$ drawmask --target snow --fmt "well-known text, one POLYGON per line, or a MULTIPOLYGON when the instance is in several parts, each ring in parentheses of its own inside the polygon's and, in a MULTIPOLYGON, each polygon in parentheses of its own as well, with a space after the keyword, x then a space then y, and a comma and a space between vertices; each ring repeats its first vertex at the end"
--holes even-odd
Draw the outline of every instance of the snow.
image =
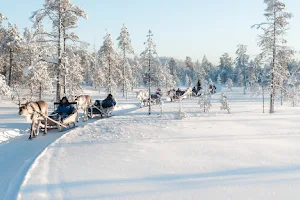
MULTIPOLYGON (((0 178, 0 199, 9 200, 17 198, 17 195, 21 185, 28 171, 38 157, 45 149, 59 138, 69 132, 61 132, 51 131, 44 137, 40 135, 32 141, 28 141, 29 125, 23 116, 18 116, 18 109, 17 105, 13 104, 9 98, 5 98, 0 106, 0 178)), ((128 101, 125 106, 121 99, 114 114, 129 112, 137 108, 137 104, 128 101)), ((104 93, 99 94, 98 92, 86 89, 86 92, 90 93, 94 99, 103 99, 105 95, 104 93)), ((49 103, 50 110, 53 108, 50 102, 51 97, 48 96, 47 99, 49 103)), ((89 123, 97 121, 94 119, 89 121, 89 123)), ((84 125, 81 121, 78 126, 84 125)))
POLYGON ((4 142, 11 139, 16 137, 21 136, 20 131, 19 129, 15 129, 13 130, 6 130, 0 131, 0 143, 3 142, 4 142))
POLYGON ((175 119, 178 108, 178 103, 163 103, 163 116, 159 116, 160 110, 159 106, 154 106, 152 116, 147 115, 147 108, 138 109, 137 101, 133 99, 133 93, 128 102, 118 97, 119 106, 115 112, 115 117, 99 120, 93 120, 65 133, 50 133, 44 137, 39 137, 30 142, 23 137, 19 137, 6 144, 0 145, 1 179, 0 184, 8 183, 8 179, 14 174, 14 178, 10 182, 7 187, 0 187, 0 197, 6 195, 3 199, 61 199, 188 199, 296 199, 298 195, 298 189, 300 185, 299 128, 298 118, 300 111, 298 107, 294 108, 288 106, 278 107, 277 114, 263 114, 260 99, 242 95, 242 89, 233 88, 233 91, 225 91, 230 102, 232 114, 220 110, 220 93, 212 95, 212 107, 209 114, 201 114, 197 104, 198 98, 186 99, 182 101, 182 111, 188 113, 189 117, 182 120, 175 119))

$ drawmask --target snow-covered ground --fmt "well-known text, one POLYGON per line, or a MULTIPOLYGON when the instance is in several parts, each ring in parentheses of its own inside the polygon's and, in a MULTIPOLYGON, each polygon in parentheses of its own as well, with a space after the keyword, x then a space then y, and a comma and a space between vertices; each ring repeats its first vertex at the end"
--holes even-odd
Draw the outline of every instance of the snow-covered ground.
MULTIPOLYGON (((65 134, 70 131, 61 132, 51 131, 45 136, 40 135, 32 141, 28 141, 29 133, 29 128, 30 126, 23 116, 18 116, 18 107, 9 99, 5 99, 0 105, 0 199, 8 199, 6 200, 16 199, 18 192, 27 172, 35 160, 44 150, 49 145, 65 134)), ((129 100, 127 101, 120 99, 119 104, 116 109, 115 114, 120 115, 123 113, 129 112, 138 108, 135 100, 129 100)), ((86 94, 91 94, 93 99, 102 99, 105 97, 105 93, 100 93, 90 88, 85 90, 86 94)), ((53 111, 53 105, 51 102, 52 98, 47 95, 45 99, 49 102, 49 110, 53 111)), ((86 123, 81 122, 76 125, 80 127, 96 121, 96 118, 86 123)))
POLYGON ((28 135, 18 137, 0 145, 0 178, 0 198, 9 199, 68 199, 72 200, 97 199, 220 199, 297 199, 300 185, 300 126, 299 122, 300 108, 292 108, 287 104, 281 107, 277 104, 277 112, 273 114, 263 114, 260 99, 242 95, 242 90, 236 88, 231 92, 227 92, 232 113, 228 114, 224 111, 220 111, 220 93, 214 95, 212 109, 210 114, 200 114, 198 104, 198 98, 186 99, 182 101, 183 110, 188 113, 189 118, 177 121, 175 115, 179 107, 178 103, 163 103, 163 116, 159 116, 160 110, 157 106, 153 108, 153 115, 147 116, 147 108, 137 109, 134 98, 127 101, 118 96, 120 106, 113 117, 97 121, 92 120, 85 124, 66 133, 50 133, 45 137, 39 137, 31 141, 26 140, 28 135))

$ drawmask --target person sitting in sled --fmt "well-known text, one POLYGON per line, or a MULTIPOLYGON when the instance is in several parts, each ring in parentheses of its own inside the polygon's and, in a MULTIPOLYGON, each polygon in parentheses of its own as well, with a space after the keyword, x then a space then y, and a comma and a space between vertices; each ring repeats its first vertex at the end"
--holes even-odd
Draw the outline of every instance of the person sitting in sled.
POLYGON ((198 92, 195 86, 192 88, 192 92, 196 95, 198 92))
POLYGON ((162 96, 162 93, 160 88, 157 88, 156 92, 154 93, 157 95, 162 96))
POLYGON ((116 105, 116 101, 112 94, 109 94, 107 97, 107 98, 102 101, 102 107, 104 108, 108 108, 116 105))
POLYGON ((74 106, 70 104, 67 98, 68 97, 63 97, 60 101, 59 106, 57 108, 55 112, 58 115, 54 116, 55 121, 56 120, 58 120, 58 119, 62 120, 66 118, 70 115, 74 113, 76 109, 75 108, 74 106))

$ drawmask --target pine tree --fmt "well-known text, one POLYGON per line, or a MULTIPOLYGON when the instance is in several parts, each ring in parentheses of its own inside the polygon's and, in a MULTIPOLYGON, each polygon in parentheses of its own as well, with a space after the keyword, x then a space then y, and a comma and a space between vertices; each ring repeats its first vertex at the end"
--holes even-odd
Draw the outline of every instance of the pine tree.
MULTIPOLYGON (((142 64, 144 67, 146 69, 144 74, 146 78, 148 86, 149 98, 151 95, 151 86, 152 86, 151 82, 153 78, 157 77, 157 73, 156 75, 152 72, 158 72, 157 70, 153 69, 154 67, 159 65, 160 64, 157 56, 156 47, 155 43, 152 38, 153 36, 151 29, 150 31, 149 29, 147 37, 147 41, 144 43, 146 47, 145 46, 145 50, 141 53, 141 58, 142 64)), ((151 113, 151 105, 149 102, 149 116, 151 113)))
POLYGON ((114 45, 110 34, 106 32, 106 36, 104 38, 103 44, 98 52, 100 57, 100 61, 102 66, 102 70, 105 75, 105 81, 107 88, 107 93, 110 94, 114 94, 116 91, 117 86, 118 82, 122 76, 122 74, 119 68, 118 67, 118 62, 119 60, 118 55, 114 49, 114 45))
MULTIPOLYGON (((4 70, 4 73, 6 77, 7 83, 10 87, 15 83, 21 81, 22 74, 23 68, 22 70, 22 66, 18 65, 18 61, 16 60, 20 57, 16 56, 21 50, 22 37, 19 33, 17 25, 11 25, 9 22, 7 28, 1 28, 0 49, 0 51, 3 57, 2 58, 2 62, 4 62, 6 67, 4 70)), ((5 19, 4 17, 1 18, 5 19)))
POLYGON ((221 101, 221 105, 220 109, 223 110, 227 110, 229 114, 231 109, 228 102, 227 96, 222 92, 221 95, 221 99, 220 103, 221 101))
POLYGON ((171 58, 168 64, 169 65, 170 73, 172 76, 175 83, 174 86, 179 84, 180 82, 177 72, 178 65, 177 64, 176 60, 173 58, 171 58))
POLYGON ((238 75, 239 83, 243 83, 242 84, 244 88, 243 93, 246 94, 246 90, 248 79, 247 75, 248 71, 248 69, 249 55, 246 54, 247 50, 247 46, 245 45, 241 45, 241 43, 238 47, 237 52, 236 50, 237 57, 235 60, 236 65, 236 69, 238 69, 238 75))
POLYGON ((228 78, 228 79, 225 84, 226 84, 226 87, 230 90, 232 90, 233 84, 233 83, 232 79, 228 78))
POLYGON ((269 112, 273 114, 275 110, 274 106, 275 102, 276 90, 280 85, 286 78, 286 73, 284 69, 285 67, 280 65, 279 54, 280 51, 291 51, 286 45, 287 41, 284 37, 288 28, 289 23, 288 21, 292 16, 292 14, 285 11, 286 7, 285 4, 278 0, 264 0, 264 3, 267 4, 264 15, 268 21, 252 26, 263 30, 263 34, 259 36, 259 42, 258 44, 262 49, 261 57, 265 58, 267 62, 271 63, 270 80, 270 108, 269 112))
POLYGON ((191 57, 187 56, 186 55, 185 63, 187 71, 187 75, 189 76, 190 80, 191 83, 197 79, 197 75, 195 71, 195 66, 194 62, 193 62, 191 57))
POLYGON ((212 108, 211 99, 211 91, 210 93, 209 88, 207 82, 206 82, 204 86, 203 85, 203 89, 199 92, 202 94, 200 94, 198 103, 200 106, 200 110, 203 110, 204 113, 209 113, 211 106, 212 108))
POLYGON ((26 79, 27 80, 26 82, 30 88, 32 92, 36 91, 39 95, 39 100, 43 99, 42 98, 42 94, 46 94, 51 92, 53 88, 52 87, 52 80, 49 76, 49 71, 48 73, 47 65, 44 63, 40 62, 32 66, 30 66, 29 72, 26 79))
MULTIPOLYGON (((129 54, 133 54, 134 52, 131 43, 130 35, 127 29, 123 23, 123 25, 120 35, 117 39, 118 41, 118 46, 122 53, 123 57, 122 63, 123 67, 122 69, 123 83, 123 98, 125 95, 125 90, 127 94, 127 90, 131 87, 126 86, 131 83, 131 80, 127 78, 131 78, 131 71, 130 66, 127 59, 127 53, 129 54)), ((126 94, 126 96, 127 99, 127 95, 126 94)))
POLYGON ((141 86, 140 85, 143 79, 142 74, 142 64, 141 66, 140 61, 138 57, 136 56, 135 56, 133 61, 132 68, 132 84, 131 82, 132 89, 133 91, 133 87, 141 86))
POLYGON ((228 53, 225 53, 221 56, 220 61, 219 70, 219 74, 221 78, 221 82, 224 83, 226 82, 228 78, 232 78, 233 70, 232 64, 233 66, 232 60, 228 53))

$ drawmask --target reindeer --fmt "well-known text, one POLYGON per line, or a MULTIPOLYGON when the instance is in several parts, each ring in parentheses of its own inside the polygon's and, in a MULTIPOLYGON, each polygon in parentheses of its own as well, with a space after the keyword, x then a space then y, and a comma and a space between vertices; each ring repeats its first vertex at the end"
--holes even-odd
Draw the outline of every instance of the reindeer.
POLYGON ((140 102, 140 107, 142 107, 143 103, 145 107, 146 103, 148 103, 149 99, 148 95, 148 91, 146 90, 141 90, 137 92, 136 93, 136 97, 140 102))
MULTIPOLYGON (((14 89, 17 95, 17 100, 18 100, 17 104, 19 107, 19 115, 21 115, 25 116, 26 120, 31 123, 31 126, 29 139, 31 139, 37 136, 38 135, 42 120, 45 120, 45 125, 44 132, 43 136, 47 134, 47 124, 48 108, 48 104, 44 101, 37 101, 35 102, 31 101, 32 95, 33 95, 31 92, 31 97, 29 98, 24 98, 26 99, 26 103, 25 104, 21 104, 20 95, 18 90, 14 87, 14 89), (36 123, 37 125, 36 129, 35 127, 36 123)), ((12 95, 11 97, 13 102, 15 102, 16 98, 16 97, 12 95)))
POLYGON ((190 87, 186 89, 185 94, 187 98, 191 98, 193 93, 192 91, 192 87, 190 87))
POLYGON ((35 137, 39 134, 39 130, 41 125, 41 121, 44 120, 45 120, 45 127, 43 136, 47 134, 47 118, 44 116, 48 116, 48 104, 44 101, 35 101, 37 102, 30 101, 20 107, 19 108, 19 115, 24 115, 27 120, 27 121, 31 122, 31 126, 29 139, 31 139, 35 137), (37 125, 36 130, 35 127, 36 123, 37 125))
POLYGON ((87 121, 88 109, 88 108, 91 104, 91 96, 89 95, 80 95, 78 96, 74 96, 74 101, 77 102, 78 108, 78 109, 82 109, 84 112, 84 119, 82 120, 87 121))

